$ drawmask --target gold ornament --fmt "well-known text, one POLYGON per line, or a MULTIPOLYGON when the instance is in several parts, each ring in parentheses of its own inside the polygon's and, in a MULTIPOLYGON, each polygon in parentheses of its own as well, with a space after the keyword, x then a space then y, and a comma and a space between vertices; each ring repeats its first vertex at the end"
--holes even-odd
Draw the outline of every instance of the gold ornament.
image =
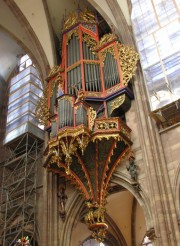
POLYGON ((106 58, 108 52, 109 53, 115 58, 113 59, 116 59, 115 50, 114 51, 114 46, 112 46, 108 47, 108 48, 103 50, 101 53, 102 57, 102 62, 104 67, 104 62, 106 58))
POLYGON ((110 34, 105 34, 100 40, 98 44, 98 45, 93 49, 98 50, 102 48, 109 43, 113 41, 116 41, 118 39, 116 35, 114 34, 108 33, 110 34))
POLYGON ((110 104, 111 108, 111 112, 109 113, 111 113, 117 108, 118 108, 124 103, 125 99, 125 94, 122 95, 118 97, 110 104))
POLYGON ((89 127, 91 131, 92 131, 92 130, 94 123, 95 120, 97 115, 96 111, 91 107, 89 109, 89 116, 90 114, 89 120, 90 118, 89 127))
POLYGON ((123 82, 124 86, 127 86, 129 81, 135 73, 137 66, 136 66, 138 59, 139 61, 139 56, 137 52, 131 47, 126 46, 118 43, 117 45, 118 49, 118 53, 121 65, 121 67, 123 78, 123 82))
POLYGON ((41 125, 46 126, 48 122, 48 120, 50 116, 49 108, 48 107, 47 91, 46 89, 43 93, 43 95, 39 100, 36 107, 35 111, 35 115, 38 120, 38 121, 40 124, 41 125))

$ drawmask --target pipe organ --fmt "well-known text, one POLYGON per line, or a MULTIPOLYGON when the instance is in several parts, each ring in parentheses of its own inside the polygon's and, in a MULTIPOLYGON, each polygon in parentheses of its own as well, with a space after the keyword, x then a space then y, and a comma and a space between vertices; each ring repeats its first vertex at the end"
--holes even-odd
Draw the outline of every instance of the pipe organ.
POLYGON ((130 108, 133 97, 133 93, 130 85, 131 79, 135 72, 138 55, 131 47, 127 47, 120 43, 116 35, 112 34, 106 34, 100 39, 98 33, 98 24, 95 15, 86 9, 85 11, 79 10, 70 14, 65 21, 63 26, 62 59, 61 64, 56 66, 51 70, 47 79, 47 87, 38 107, 37 114, 50 132, 50 138, 45 151, 46 160, 44 165, 48 170, 59 174, 74 184, 83 196, 87 207, 87 213, 84 220, 92 232, 92 236, 99 241, 103 241, 108 226, 105 221, 105 208, 108 186, 114 170, 123 158, 127 158, 130 154, 131 145, 130 128, 126 125, 124 116, 126 111, 130 108))

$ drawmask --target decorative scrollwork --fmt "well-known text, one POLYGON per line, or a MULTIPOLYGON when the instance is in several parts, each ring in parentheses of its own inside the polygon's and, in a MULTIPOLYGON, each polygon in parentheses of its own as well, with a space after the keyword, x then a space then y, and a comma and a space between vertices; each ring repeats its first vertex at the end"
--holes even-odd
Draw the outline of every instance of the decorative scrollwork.
POLYGON ((82 22, 95 23, 96 23, 96 18, 94 14, 95 13, 92 13, 87 7, 84 11, 80 12, 80 19, 82 22))
POLYGON ((117 108, 118 108, 124 103, 125 99, 125 94, 122 95, 118 97, 110 104, 111 108, 111 113, 117 108))
POLYGON ((80 23, 84 23, 95 24, 96 22, 96 18, 94 14, 89 10, 87 8, 83 11, 80 11, 80 13, 76 12, 73 12, 68 15, 64 23, 63 29, 64 31, 69 29, 77 23, 80 22, 80 23))
POLYGON ((71 138, 70 141, 68 138, 64 138, 59 141, 59 144, 62 152, 65 157, 65 163, 67 167, 67 175, 69 172, 69 168, 72 162, 72 155, 74 155, 76 153, 78 145, 77 140, 76 142, 75 138, 71 138))
POLYGON ((50 71, 48 75, 47 80, 48 80, 54 76, 58 73, 63 71, 63 69, 59 66, 57 65, 53 67, 50 71))
POLYGON ((113 41, 116 41, 118 39, 116 35, 111 33, 107 34, 105 34, 100 40, 98 44, 95 48, 95 50, 98 50, 103 47, 109 43, 113 41))
POLYGON ((135 73, 137 66, 136 66, 138 59, 139 61, 139 56, 137 52, 131 47, 126 46, 118 43, 117 45, 118 49, 119 58, 121 63, 121 67, 123 76, 123 82, 124 86, 127 86, 129 81, 135 73))
POLYGON ((40 98, 38 103, 37 104, 35 111, 35 115, 37 119, 40 124, 46 126, 48 122, 49 116, 50 118, 50 114, 49 110, 48 105, 47 90, 45 90, 42 97, 40 98))
POLYGON ((79 135, 76 139, 78 143, 78 145, 82 152, 82 155, 84 155, 84 151, 86 148, 90 140, 90 137, 88 135, 82 134, 83 135, 79 135))
POLYGON ((97 125, 97 129, 103 130, 116 129, 117 129, 117 123, 115 122, 102 122, 98 124, 97 125))
POLYGON ((87 46, 92 50, 94 54, 96 54, 98 53, 94 51, 94 49, 97 45, 97 42, 93 37, 86 33, 84 33, 83 36, 83 41, 86 42, 87 46))
POLYGON ((56 84, 62 89, 63 85, 63 80, 61 75, 59 73, 54 80, 53 80, 51 84, 50 94, 52 97, 54 89, 56 84))
POLYGON ((114 47, 115 46, 111 46, 107 48, 108 49, 103 50, 101 54, 102 56, 102 62, 104 66, 104 62, 106 58, 108 52, 109 53, 114 57, 115 60, 116 58, 114 47))
POLYGON ((75 25, 78 21, 78 16, 76 12, 73 12, 69 14, 65 22, 64 21, 64 25, 63 29, 66 30, 70 28, 71 26, 75 25))
POLYGON ((74 29, 67 33, 66 38, 66 44, 68 45, 69 40, 71 39, 72 35, 74 35, 78 37, 79 37, 78 29, 76 29, 78 28, 74 29))

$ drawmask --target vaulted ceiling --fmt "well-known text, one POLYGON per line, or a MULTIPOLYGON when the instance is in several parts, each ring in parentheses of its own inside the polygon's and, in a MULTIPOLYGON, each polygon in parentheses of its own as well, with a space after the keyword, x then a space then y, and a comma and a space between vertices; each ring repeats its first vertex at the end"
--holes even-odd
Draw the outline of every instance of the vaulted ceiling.
POLYGON ((4 32, 0 32, 0 78, 5 80, 9 77, 16 65, 17 64, 18 56, 24 52, 21 46, 13 39, 8 34, 4 32))
MULTIPOLYGON (((0 74, 6 81, 14 68, 17 60, 17 57, 23 53, 28 53, 40 71, 42 76, 46 76, 47 68, 54 66, 57 62, 57 50, 56 43, 59 49, 59 42, 61 35, 61 31, 62 21, 65 16, 79 7, 83 9, 85 7, 96 10, 100 13, 99 16, 102 28, 106 29, 107 27, 101 16, 105 19, 109 26, 113 27, 114 31, 118 26, 116 20, 112 12, 111 7, 112 0, 70 0, 63 1, 55 0, 33 0, 29 1, 19 0, 7 0, 3 1, 0 1, 0 41, 0 74)), ((120 7, 126 19, 127 23, 129 23, 129 17, 128 13, 127 0, 115 0, 117 4, 121 4, 120 7)))

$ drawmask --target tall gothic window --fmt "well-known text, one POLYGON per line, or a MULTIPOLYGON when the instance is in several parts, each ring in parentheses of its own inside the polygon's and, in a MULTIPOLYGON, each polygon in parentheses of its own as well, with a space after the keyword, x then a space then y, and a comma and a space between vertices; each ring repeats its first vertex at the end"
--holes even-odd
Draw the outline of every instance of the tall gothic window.
POLYGON ((180 0, 131 0, 132 4, 132 13, 131 15, 133 27, 140 56, 149 95, 151 107, 152 111, 172 102, 177 100, 180 96, 180 44, 180 11, 179 13, 180 5, 180 0))
POLYGON ((9 93, 8 108, 7 119, 6 130, 5 143, 9 142, 22 134, 29 129, 29 127, 33 128, 39 125, 37 120, 35 116, 35 109, 40 97, 42 96, 43 91, 42 84, 38 72, 32 62, 28 55, 23 55, 19 62, 17 72, 15 76, 11 78, 9 86, 9 93))

